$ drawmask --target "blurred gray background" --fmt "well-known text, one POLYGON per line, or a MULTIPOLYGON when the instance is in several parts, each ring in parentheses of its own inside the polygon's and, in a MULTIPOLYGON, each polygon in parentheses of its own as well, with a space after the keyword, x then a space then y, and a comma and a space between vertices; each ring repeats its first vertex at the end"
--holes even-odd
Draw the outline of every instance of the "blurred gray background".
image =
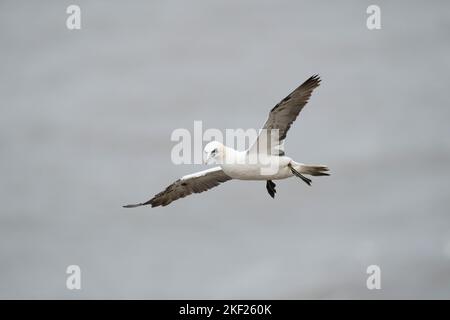
POLYGON ((0 5, 0 200, 0 298, 255 298, 318 299, 450 298, 450 128, 449 123, 450 1, 399 1, 131 1, 2 1, 0 5), (203 120, 203 128, 259 128, 266 120, 269 110, 298 85, 315 72, 324 80, 288 134, 286 153, 300 162, 329 164, 333 174, 330 178, 315 178, 311 189, 297 178, 277 182, 277 198, 271 200, 263 182, 232 181, 203 194, 190 196, 164 208, 121 209, 121 205, 150 198, 180 176, 206 168, 198 165, 174 165, 170 160, 172 130, 179 128, 193 129, 194 120, 203 120), (81 8, 82 30, 72 32, 66 28, 66 6, 77 3, 81 8), (66 290, 66 268, 73 263, 82 269, 82 291, 66 290), (366 9, 371 3, 381 6, 382 30, 370 31, 366 28, 366 9), (366 267, 372 264, 381 266, 382 290, 366 289, 366 267))

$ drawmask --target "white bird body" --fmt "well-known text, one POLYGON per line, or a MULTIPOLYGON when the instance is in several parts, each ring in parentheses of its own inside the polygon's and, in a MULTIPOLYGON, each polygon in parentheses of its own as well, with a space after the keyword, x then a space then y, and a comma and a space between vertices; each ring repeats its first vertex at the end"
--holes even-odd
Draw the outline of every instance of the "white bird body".
POLYGON ((283 145, 288 131, 302 109, 308 101, 313 91, 320 83, 320 78, 316 75, 311 77, 281 101, 271 110, 268 118, 255 144, 246 151, 238 151, 232 148, 228 147, 217 141, 213 141, 207 144, 204 149, 206 163, 213 162, 220 165, 209 169, 184 176, 170 185, 147 202, 123 206, 127 208, 132 208, 144 205, 159 206, 165 206, 176 200, 184 197, 193 193, 199 193, 215 187, 222 183, 232 179, 243 180, 266 180, 266 190, 273 199, 276 193, 274 180, 284 179, 295 176, 303 180, 306 184, 311 185, 311 179, 306 178, 303 174, 314 176, 329 176, 328 167, 324 165, 307 165, 293 161, 290 157, 285 156, 283 145))
POLYGON ((288 164, 292 163, 295 169, 300 169, 300 164, 296 163, 290 158, 286 156, 277 156, 265 154, 258 154, 253 157, 248 151, 238 151, 228 147, 224 147, 225 159, 217 162, 225 173, 233 179, 244 180, 278 180, 288 178, 294 175, 288 165, 288 164))

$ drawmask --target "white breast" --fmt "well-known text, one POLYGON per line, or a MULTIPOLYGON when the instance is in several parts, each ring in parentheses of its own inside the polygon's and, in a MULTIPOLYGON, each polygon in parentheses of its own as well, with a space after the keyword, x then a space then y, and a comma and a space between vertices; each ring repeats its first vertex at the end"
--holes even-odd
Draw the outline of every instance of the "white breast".
POLYGON ((293 174, 287 165, 288 165, 291 159, 287 157, 271 156, 265 155, 255 158, 249 159, 246 152, 239 152, 235 151, 234 153, 227 153, 227 158, 221 166, 225 173, 234 179, 247 180, 271 180, 284 179, 292 176, 293 174))

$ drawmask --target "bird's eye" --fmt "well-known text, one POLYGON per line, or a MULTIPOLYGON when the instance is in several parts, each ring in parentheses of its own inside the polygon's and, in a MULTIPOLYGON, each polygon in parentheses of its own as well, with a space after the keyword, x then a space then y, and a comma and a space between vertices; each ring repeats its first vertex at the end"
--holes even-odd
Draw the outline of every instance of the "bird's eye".
POLYGON ((218 151, 217 147, 216 149, 212 150, 211 154, 214 155, 218 152, 218 151))

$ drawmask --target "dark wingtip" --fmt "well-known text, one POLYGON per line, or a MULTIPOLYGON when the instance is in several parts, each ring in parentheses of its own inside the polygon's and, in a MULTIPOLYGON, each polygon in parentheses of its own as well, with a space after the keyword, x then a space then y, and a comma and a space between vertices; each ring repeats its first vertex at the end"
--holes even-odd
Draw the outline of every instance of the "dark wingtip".
POLYGON ((140 204, 132 204, 121 206, 124 208, 133 208, 138 207, 143 205, 142 203, 140 204))
POLYGON ((154 199, 150 199, 152 200, 148 200, 147 202, 135 204, 131 204, 122 206, 124 208, 133 208, 141 206, 145 206, 151 204, 152 207, 156 206, 155 205, 154 199))
POLYGON ((318 86, 320 85, 321 81, 322 80, 318 74, 315 74, 311 76, 307 81, 309 81, 313 82, 318 86))

